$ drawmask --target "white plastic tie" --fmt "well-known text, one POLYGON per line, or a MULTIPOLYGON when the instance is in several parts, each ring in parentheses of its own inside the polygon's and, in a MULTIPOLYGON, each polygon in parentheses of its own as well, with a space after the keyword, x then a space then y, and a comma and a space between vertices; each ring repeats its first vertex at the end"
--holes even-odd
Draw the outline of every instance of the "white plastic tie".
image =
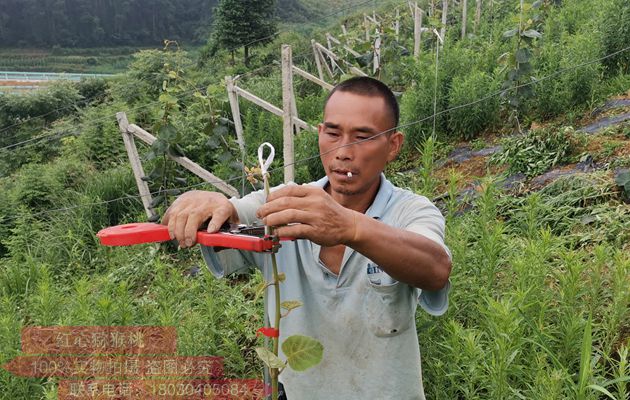
POLYGON ((263 142, 258 148, 258 158, 261 170, 261 174, 263 175, 263 178, 265 178, 269 168, 273 161, 275 154, 275 148, 269 142, 263 142), (269 147, 270 153, 266 159, 263 158, 264 148, 265 146, 269 147))

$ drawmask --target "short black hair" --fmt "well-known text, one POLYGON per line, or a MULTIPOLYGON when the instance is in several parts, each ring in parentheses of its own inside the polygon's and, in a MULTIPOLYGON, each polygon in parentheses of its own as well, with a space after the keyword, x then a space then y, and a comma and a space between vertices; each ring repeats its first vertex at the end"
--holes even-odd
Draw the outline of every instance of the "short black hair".
POLYGON ((369 77, 362 76, 360 77, 354 77, 337 84, 329 94, 324 103, 324 108, 332 96, 336 91, 347 92, 359 95, 371 97, 381 97, 385 102, 386 106, 391 113, 393 121, 393 126, 390 128, 395 128, 399 125, 400 112, 398 103, 396 97, 388 86, 379 80, 369 77))

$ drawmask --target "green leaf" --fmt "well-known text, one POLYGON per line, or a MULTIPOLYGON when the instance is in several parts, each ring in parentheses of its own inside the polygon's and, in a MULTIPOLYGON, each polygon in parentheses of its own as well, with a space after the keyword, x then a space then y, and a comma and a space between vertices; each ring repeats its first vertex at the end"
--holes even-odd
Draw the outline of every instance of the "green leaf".
POLYGON ((542 34, 535 30, 527 30, 523 32, 522 35, 523 36, 531 38, 541 38, 542 36, 542 34))
POLYGON ((177 104, 177 98, 165 92, 163 92, 159 97, 159 101, 162 103, 173 105, 177 104))
POLYGON ((515 36, 518 31, 518 29, 513 29, 506 31, 503 33, 503 37, 508 38, 515 36))
POLYGON ((227 126, 223 125, 216 125, 213 130, 213 133, 217 135, 222 136, 226 135, 228 133, 228 129, 227 126))
POLYGON ((262 295, 267 287, 271 285, 271 284, 265 281, 262 281, 256 286, 255 291, 255 296, 254 301, 256 301, 260 295, 262 295))
POLYGON ((578 387, 578 395, 583 395, 587 386, 588 381, 591 374, 591 367, 590 362, 592 347, 591 318, 585 324, 584 330, 581 350, 580 365, 578 387))
POLYGON ((282 352, 286 355, 289 366, 296 371, 304 371, 320 363, 323 356, 323 347, 321 343, 313 338, 301 335, 292 335, 285 340, 282 344, 282 352))
POLYGON ((169 77, 174 79, 177 78, 177 73, 174 71, 169 71, 168 75, 169 77))
POLYGON ((588 388, 601 392, 603 394, 604 394, 613 400, 617 400, 616 397, 606 389, 604 387, 594 384, 590 384, 592 385, 588 385, 588 388))
POLYGON ((158 206, 165 201, 165 196, 161 195, 156 196, 158 197, 153 198, 153 199, 150 204, 150 208, 154 208, 158 206))
POLYGON ((531 53, 529 49, 527 48, 520 48, 515 54, 516 61, 520 64, 521 64, 525 63, 529 61, 531 57, 531 53))
POLYGON ((259 358, 270 368, 275 368, 277 369, 286 367, 286 363, 284 362, 277 356, 272 352, 266 348, 262 347, 256 347, 255 350, 259 358))
POLYGON ((285 309, 289 311, 293 309, 297 308, 303 305, 303 304, 301 301, 297 300, 294 300, 290 301, 285 301, 281 302, 280 306, 285 309))
POLYGON ((626 171, 626 172, 619 173, 615 178, 615 181, 618 186, 623 186, 629 182, 630 182, 630 171, 626 171))
POLYGON ((172 141, 176 138, 177 134, 177 132, 174 126, 170 124, 166 124, 161 127, 158 134, 159 138, 163 139, 166 141, 172 141))

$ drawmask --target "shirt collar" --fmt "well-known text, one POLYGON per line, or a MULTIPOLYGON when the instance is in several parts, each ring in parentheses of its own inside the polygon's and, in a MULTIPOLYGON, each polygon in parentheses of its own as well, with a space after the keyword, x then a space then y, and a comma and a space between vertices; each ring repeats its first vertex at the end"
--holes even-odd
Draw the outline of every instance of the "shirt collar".
MULTIPOLYGON (((366 212, 367 215, 377 219, 380 219, 384 213, 393 192, 393 185, 388 181, 382 172, 380 175, 380 185, 376 197, 366 212)), ((327 185, 329 181, 327 176, 325 176, 312 184, 316 186, 323 188, 327 185)))

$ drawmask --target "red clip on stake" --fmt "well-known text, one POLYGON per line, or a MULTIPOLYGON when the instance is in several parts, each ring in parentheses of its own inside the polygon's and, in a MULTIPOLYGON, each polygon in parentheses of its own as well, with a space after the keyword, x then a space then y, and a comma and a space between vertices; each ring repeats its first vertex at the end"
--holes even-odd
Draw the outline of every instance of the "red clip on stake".
POLYGON ((279 330, 275 328, 271 327, 261 327, 256 331, 256 335, 257 337, 261 334, 267 337, 279 337, 279 330))
MULTIPOLYGON (((154 223, 133 223, 106 228, 98 232, 97 235, 102 245, 111 246, 126 246, 138 244, 169 241, 170 238, 167 226, 154 223)), ((271 240, 255 236, 222 232, 214 233, 210 233, 203 231, 197 231, 197 243, 211 247, 220 247, 238 249, 248 251, 263 252, 273 251, 273 246, 278 243, 271 240)), ((292 240, 283 238, 280 240, 292 240)))

